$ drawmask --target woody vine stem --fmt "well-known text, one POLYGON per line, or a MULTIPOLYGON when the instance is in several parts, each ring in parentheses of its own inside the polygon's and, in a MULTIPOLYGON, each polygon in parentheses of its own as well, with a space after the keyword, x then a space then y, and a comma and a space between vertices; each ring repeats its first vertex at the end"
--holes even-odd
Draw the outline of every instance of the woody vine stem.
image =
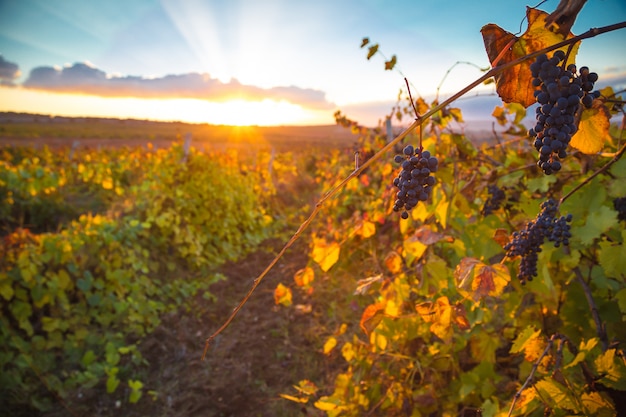
POLYGON ((593 28, 582 34, 571 38, 534 52, 513 61, 499 65, 493 68, 461 90, 434 107, 422 116, 418 116, 414 122, 401 133, 355 170, 337 185, 325 193, 316 204, 312 212, 276 256, 254 281, 250 289, 221 326, 206 339, 202 359, 206 357, 211 342, 228 327, 241 309, 246 303, 264 278, 286 252, 308 227, 320 211, 326 201, 336 196, 349 181, 355 178, 418 127, 435 114, 489 79, 511 68, 540 55, 582 40, 620 29, 626 28, 626 21, 599 28, 593 28))

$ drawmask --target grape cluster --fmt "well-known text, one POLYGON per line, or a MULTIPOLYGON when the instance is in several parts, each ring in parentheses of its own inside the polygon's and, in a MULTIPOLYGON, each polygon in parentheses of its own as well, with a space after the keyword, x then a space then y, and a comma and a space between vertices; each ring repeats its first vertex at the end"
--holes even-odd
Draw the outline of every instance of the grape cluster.
POLYGON ((569 245, 570 231, 570 224, 572 220, 572 215, 562 216, 557 218, 558 205, 553 199, 549 199, 541 204, 541 210, 534 221, 530 221, 523 230, 514 232, 511 240, 505 247, 507 257, 513 257, 520 256, 521 260, 519 268, 518 277, 523 285, 527 281, 531 281, 538 273, 537 265, 538 255, 541 251, 541 246, 546 238, 557 247, 561 245, 569 245))
POLYGON ((618 213, 618 219, 621 221, 626 221, 626 197, 620 197, 614 199, 613 204, 615 209, 618 213))
POLYGON ((396 195, 396 199, 394 205, 393 210, 397 212, 403 210, 400 216, 404 219, 408 218, 408 212, 417 205, 419 201, 426 201, 432 192, 432 188, 437 180, 430 174, 438 170, 438 160, 427 151, 415 148, 411 145, 407 145, 403 150, 403 155, 396 155, 394 161, 402 166, 402 170, 394 180, 393 185, 399 189, 396 195))
POLYGON ((576 64, 571 64, 564 69, 566 54, 558 49, 550 59, 544 54, 538 56, 535 62, 530 65, 532 77, 532 85, 537 88, 535 95, 536 101, 539 105, 536 110, 536 126, 529 130, 529 136, 534 138, 534 146, 540 154, 537 164, 545 174, 551 174, 562 169, 560 160, 567 156, 566 148, 572 136, 577 130, 575 115, 579 108, 581 103, 587 108, 591 108, 594 98, 599 97, 599 92, 592 92, 595 83, 598 79, 597 73, 590 72, 588 67, 581 67, 577 74, 576 64))
POLYGON ((489 197, 485 202, 481 212, 485 216, 491 214, 495 211, 499 209, 506 198, 504 191, 495 185, 489 185, 488 188, 489 197))

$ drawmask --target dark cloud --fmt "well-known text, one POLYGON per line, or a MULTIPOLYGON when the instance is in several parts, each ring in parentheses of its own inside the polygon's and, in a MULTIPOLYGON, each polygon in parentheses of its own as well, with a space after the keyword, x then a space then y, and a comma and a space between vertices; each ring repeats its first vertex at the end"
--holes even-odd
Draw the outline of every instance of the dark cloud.
POLYGON ((1 54, 0 57, 0 85, 5 86, 15 86, 13 80, 20 76, 21 73, 17 64, 8 61, 7 62, 1 54))
POLYGON ((172 98, 193 98, 214 101, 224 101, 240 98, 256 101, 266 99, 283 100, 309 107, 324 109, 331 108, 332 104, 327 101, 323 92, 318 90, 301 88, 293 86, 287 87, 262 88, 243 84, 234 79, 227 83, 211 78, 208 74, 192 73, 177 75, 169 75, 159 78, 147 78, 135 76, 110 76, 101 70, 84 63, 78 63, 61 69, 50 67, 38 67, 32 70, 28 78, 22 85, 27 88, 72 93, 90 94, 109 97, 172 98))

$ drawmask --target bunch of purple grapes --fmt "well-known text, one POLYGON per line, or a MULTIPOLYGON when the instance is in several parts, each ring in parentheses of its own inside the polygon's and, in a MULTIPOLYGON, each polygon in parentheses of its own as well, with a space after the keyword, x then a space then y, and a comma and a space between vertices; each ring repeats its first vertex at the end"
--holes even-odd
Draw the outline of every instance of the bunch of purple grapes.
POLYGON ((489 197, 485 202, 481 212, 485 216, 491 214, 495 211, 499 209, 506 198, 504 190, 495 185, 488 185, 488 191, 489 197))
POLYGON ((598 79, 597 73, 592 72, 586 67, 581 67, 577 75, 577 68, 574 63, 564 68, 565 53, 558 49, 550 59, 544 54, 538 56, 535 62, 530 65, 531 74, 533 78, 532 85, 537 88, 535 95, 536 101, 539 105, 536 111, 536 126, 529 130, 529 136, 535 138, 533 145, 540 154, 537 164, 545 174, 551 174, 562 169, 560 160, 567 156, 566 148, 577 129, 575 121, 575 115, 579 109, 581 102, 587 108, 591 108, 594 98, 599 97, 599 92, 592 92, 595 83, 598 79))
POLYGON ((427 151, 415 148, 411 145, 407 145, 403 150, 403 154, 395 156, 394 161, 401 165, 402 169, 394 180, 393 185, 398 188, 394 205, 393 210, 397 212, 402 210, 401 217, 406 220, 409 216, 408 211, 414 208, 421 201, 426 201, 431 193, 436 180, 431 174, 437 171, 438 167, 438 160, 427 151))
POLYGON ((613 204, 615 209, 618 213, 618 220, 622 221, 626 221, 626 197, 621 197, 613 199, 613 204))
POLYGON ((537 265, 538 255, 541 251, 541 247, 546 238, 557 247, 561 245, 569 245, 569 239, 571 238, 570 225, 573 215, 561 216, 557 218, 558 205, 553 199, 549 199, 541 204, 541 210, 534 221, 530 221, 523 230, 514 232, 511 240, 504 248, 506 251, 506 256, 511 258, 517 256, 521 257, 518 276, 522 284, 533 279, 538 273, 537 265))

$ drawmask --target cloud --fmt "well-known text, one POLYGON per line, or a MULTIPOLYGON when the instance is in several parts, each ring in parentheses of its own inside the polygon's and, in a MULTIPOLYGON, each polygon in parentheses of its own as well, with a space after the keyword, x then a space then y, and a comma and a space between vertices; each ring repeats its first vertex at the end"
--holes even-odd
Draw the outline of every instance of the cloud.
POLYGON ((14 63, 5 60, 1 54, 0 57, 0 85, 5 86, 15 86, 13 80, 17 78, 21 75, 18 65, 14 63))
POLYGON ((235 79, 226 83, 202 73, 191 73, 176 75, 169 75, 158 78, 147 78, 136 76, 116 76, 110 75, 88 63, 75 63, 74 65, 61 68, 42 66, 33 69, 23 86, 28 88, 68 93, 88 94, 109 97, 168 98, 193 98, 221 102, 237 99, 243 99, 255 101, 270 99, 277 101, 285 100, 295 104, 318 109, 328 109, 334 106, 325 99, 325 93, 319 90, 299 88, 295 86, 266 88, 242 84, 235 79))

